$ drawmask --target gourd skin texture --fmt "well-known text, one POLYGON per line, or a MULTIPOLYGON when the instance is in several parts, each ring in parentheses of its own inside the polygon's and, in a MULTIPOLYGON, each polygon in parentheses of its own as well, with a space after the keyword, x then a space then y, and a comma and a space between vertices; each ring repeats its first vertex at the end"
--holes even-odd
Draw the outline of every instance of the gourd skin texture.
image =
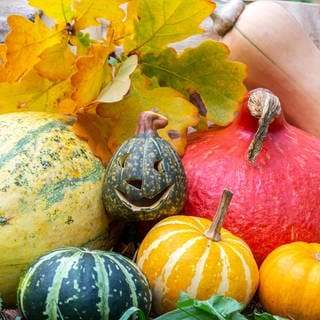
POLYGON ((320 79, 319 75, 320 65, 320 51, 315 45, 295 19, 279 4, 274 1, 256 1, 247 5, 230 32, 225 35, 222 40, 230 48, 230 59, 244 62, 248 69, 248 76, 245 80, 246 87, 250 90, 255 88, 264 87, 274 92, 281 101, 283 110, 287 120, 292 124, 320 138, 320 79))
POLYGON ((86 246, 94 248, 107 247, 111 245, 111 237, 109 233, 110 220, 104 210, 102 200, 102 186, 105 170, 101 161, 94 157, 86 143, 82 141, 73 133, 70 123, 62 120, 60 115, 37 112, 18 113, 4 114, 0 116, 0 216, 1 221, 0 244, 0 290, 2 298, 7 305, 14 304, 16 300, 16 290, 22 270, 37 256, 51 249, 62 246, 86 246))
POLYGON ((90 250, 83 248, 66 247, 51 251, 36 259, 23 276, 19 284, 18 295, 18 307, 26 319, 35 320, 53 319, 76 320, 119 320, 122 314, 129 308, 133 306, 140 308, 145 314, 149 314, 151 303, 151 292, 147 279, 132 261, 117 253, 98 250, 90 250))
POLYGON ((118 218, 124 218, 130 220, 154 220, 179 213, 183 208, 186 198, 186 178, 180 158, 176 152, 168 142, 156 134, 141 134, 124 142, 117 150, 112 157, 107 167, 103 191, 103 199, 106 209, 109 214, 118 218), (134 182, 139 181, 139 185, 134 182))
POLYGON ((246 98, 243 103, 239 114, 235 121, 228 127, 220 130, 213 130, 200 134, 190 142, 182 159, 188 182, 188 196, 183 213, 187 215, 194 215, 211 219, 218 204, 222 188, 228 188, 233 192, 234 196, 223 226, 246 241, 250 247, 259 265, 270 251, 276 247, 287 242, 298 241, 315 242, 320 241, 320 140, 288 124, 282 114, 271 123, 261 151, 253 164, 248 161, 247 152, 258 126, 258 120, 251 116, 248 111, 246 98))
POLYGON ((320 319, 320 250, 320 243, 293 242, 279 247, 269 254, 261 266, 260 271, 260 277, 259 298, 265 310, 271 313, 297 320, 316 320, 320 319))
POLYGON ((224 229, 221 230, 222 241, 215 242, 205 237, 204 232, 209 228, 211 221, 202 218, 182 216, 172 216, 164 219, 157 223, 149 232, 143 240, 138 250, 137 263, 147 277, 152 288, 153 300, 153 310, 157 315, 174 309, 173 305, 177 300, 182 289, 192 297, 200 299, 209 299, 212 295, 221 294, 232 297, 246 304, 251 300, 257 288, 259 279, 257 266, 249 247, 240 239, 224 229))

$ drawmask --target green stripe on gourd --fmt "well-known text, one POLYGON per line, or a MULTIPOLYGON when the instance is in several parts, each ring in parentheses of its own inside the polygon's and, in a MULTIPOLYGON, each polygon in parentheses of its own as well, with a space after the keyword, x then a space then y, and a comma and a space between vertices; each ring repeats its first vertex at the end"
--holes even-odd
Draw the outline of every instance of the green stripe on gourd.
POLYGON ((130 260, 117 253, 98 250, 91 250, 82 248, 69 247, 57 249, 47 253, 35 260, 22 277, 18 288, 18 308, 26 319, 38 320, 45 318, 49 320, 58 319, 70 320, 74 319, 97 320, 118 320, 129 307, 138 307, 148 314, 151 307, 151 292, 147 279, 137 266, 130 260))
POLYGON ((137 130, 136 136, 127 140, 121 144, 113 155, 107 167, 103 189, 103 201, 106 209, 109 214, 118 218, 125 218, 129 220, 153 220, 177 214, 182 210, 186 199, 186 179, 183 167, 178 154, 169 143, 158 135, 157 129, 167 126, 167 118, 153 112, 143 112, 140 117, 137 130))
POLYGON ((4 114, 0 116, 0 229, 0 293, 6 305, 10 305, 16 302, 16 291, 19 277, 24 269, 34 258, 47 251, 61 246, 87 246, 93 248, 110 247, 115 236, 110 226, 110 218, 106 215, 102 201, 102 186, 105 169, 101 161, 95 157, 90 150, 87 143, 76 136, 72 129, 72 122, 60 115, 37 112, 22 112, 16 113, 4 114))

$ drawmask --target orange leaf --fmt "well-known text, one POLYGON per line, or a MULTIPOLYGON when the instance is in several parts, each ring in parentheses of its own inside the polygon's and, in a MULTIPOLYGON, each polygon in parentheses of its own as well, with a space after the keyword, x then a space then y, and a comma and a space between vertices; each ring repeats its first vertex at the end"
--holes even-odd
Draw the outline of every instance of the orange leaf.
POLYGON ((8 17, 8 23, 11 29, 11 30, 5 39, 5 43, 7 47, 7 56, 6 69, 8 73, 8 81, 11 82, 18 80, 34 67, 40 60, 39 55, 48 48, 62 41, 62 34, 51 30, 42 22, 38 15, 35 16, 35 21, 33 22, 24 17, 16 15, 12 15, 8 17))
POLYGON ((112 71, 111 67, 107 61, 109 55, 112 51, 112 47, 107 47, 100 45, 93 45, 91 48, 91 54, 88 56, 79 57, 76 63, 77 71, 72 77, 71 81, 73 86, 75 90, 72 95, 72 99, 76 101, 79 109, 88 105, 97 97, 100 92, 101 88, 112 79, 112 71))
POLYGON ((81 138, 87 141, 93 153, 102 160, 106 165, 111 156, 111 152, 108 146, 108 140, 111 132, 112 124, 107 120, 97 115, 94 109, 91 110, 86 112, 81 112, 77 113, 77 122, 73 125, 73 129, 76 134, 81 138))

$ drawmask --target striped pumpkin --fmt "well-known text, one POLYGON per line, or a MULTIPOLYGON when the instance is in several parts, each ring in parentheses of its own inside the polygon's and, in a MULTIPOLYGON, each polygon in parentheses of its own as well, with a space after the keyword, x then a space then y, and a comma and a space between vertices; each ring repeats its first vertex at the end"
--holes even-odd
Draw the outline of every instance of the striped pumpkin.
POLYGON ((118 320, 125 311, 132 306, 140 308, 145 314, 149 313, 151 305, 151 292, 147 279, 141 271, 132 261, 118 253, 72 247, 67 247, 50 251, 36 259, 28 269, 21 279, 18 291, 18 307, 23 316, 28 320, 54 320, 58 319, 71 320, 118 320))
POLYGON ((193 298, 202 299, 209 299, 212 295, 221 294, 236 299, 246 304, 251 300, 258 286, 258 268, 251 252, 246 243, 223 228, 221 234, 222 240, 214 241, 205 237, 205 231, 212 225, 208 219, 189 216, 173 216, 164 219, 156 224, 144 238, 138 251, 137 260, 138 265, 146 275, 151 285, 153 296, 153 309, 156 314, 161 314, 175 308, 174 304, 177 300, 181 291, 185 292, 193 298))
POLYGON ((18 281, 22 271, 37 256, 51 249, 63 246, 86 246, 96 248, 108 246, 110 238, 109 231, 110 220, 105 213, 102 201, 102 186, 105 170, 101 161, 94 157, 86 143, 78 138, 72 131, 71 123, 62 120, 61 116, 54 114, 32 112, 4 114, 0 116, 0 272, 0 291, 5 304, 15 304, 18 281))

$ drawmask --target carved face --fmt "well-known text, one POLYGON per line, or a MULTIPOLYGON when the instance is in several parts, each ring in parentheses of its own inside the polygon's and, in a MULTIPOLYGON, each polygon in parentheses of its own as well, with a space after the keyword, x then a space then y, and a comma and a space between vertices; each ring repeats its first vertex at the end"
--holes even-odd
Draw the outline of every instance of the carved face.
POLYGON ((179 213, 185 203, 186 197, 186 179, 182 164, 178 155, 168 142, 158 136, 150 137, 137 137, 127 140, 117 151, 113 156, 108 165, 105 178, 103 192, 103 198, 105 207, 108 213, 119 218, 122 217, 131 220, 152 220, 179 213))

